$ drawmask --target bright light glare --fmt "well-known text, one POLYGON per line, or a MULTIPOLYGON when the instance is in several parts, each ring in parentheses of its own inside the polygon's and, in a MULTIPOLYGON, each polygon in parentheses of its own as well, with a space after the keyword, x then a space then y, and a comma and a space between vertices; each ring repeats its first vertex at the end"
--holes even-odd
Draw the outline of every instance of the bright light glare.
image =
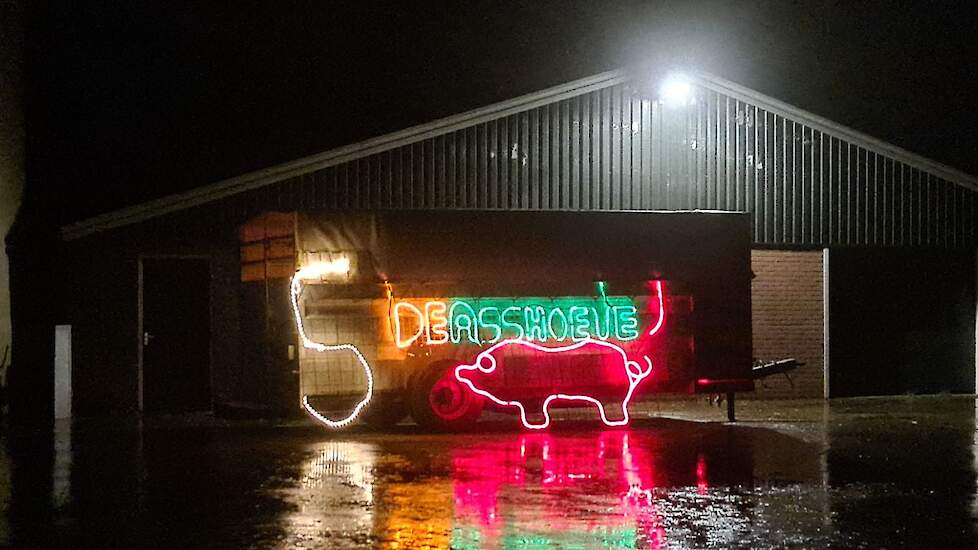
POLYGON ((297 272, 296 277, 299 279, 314 279, 329 275, 347 275, 350 271, 350 259, 347 257, 340 257, 327 262, 317 262, 302 268, 297 272))
POLYGON ((691 94, 691 87, 688 81, 678 76, 674 76, 667 79, 660 89, 660 95, 662 100, 667 103, 674 104, 683 104, 691 94))

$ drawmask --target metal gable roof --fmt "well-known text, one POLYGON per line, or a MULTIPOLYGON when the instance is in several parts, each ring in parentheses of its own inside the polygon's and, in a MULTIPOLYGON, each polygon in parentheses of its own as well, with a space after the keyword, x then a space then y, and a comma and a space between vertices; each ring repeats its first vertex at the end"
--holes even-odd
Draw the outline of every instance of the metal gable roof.
MULTIPOLYGON (((220 181, 212 184, 89 218, 63 227, 62 235, 67 241, 92 234, 121 227, 222 199, 359 159, 539 107, 625 83, 635 79, 635 72, 619 69, 592 76, 487 106, 260 170, 220 181)), ((789 119, 814 130, 847 142, 854 146, 892 159, 973 191, 978 191, 978 178, 923 157, 747 88, 706 73, 689 73, 684 76, 694 85, 752 105, 774 115, 789 119)))

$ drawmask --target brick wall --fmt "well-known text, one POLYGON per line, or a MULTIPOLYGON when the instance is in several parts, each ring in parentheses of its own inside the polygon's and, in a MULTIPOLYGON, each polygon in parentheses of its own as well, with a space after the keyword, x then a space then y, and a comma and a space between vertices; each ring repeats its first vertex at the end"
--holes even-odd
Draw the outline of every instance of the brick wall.
POLYGON ((771 359, 794 357, 806 364, 791 374, 794 383, 793 389, 783 375, 776 375, 758 383, 756 396, 766 398, 805 397, 823 397, 823 282, 822 251, 753 250, 751 257, 752 269, 755 275, 752 284, 753 353, 754 357, 771 359))

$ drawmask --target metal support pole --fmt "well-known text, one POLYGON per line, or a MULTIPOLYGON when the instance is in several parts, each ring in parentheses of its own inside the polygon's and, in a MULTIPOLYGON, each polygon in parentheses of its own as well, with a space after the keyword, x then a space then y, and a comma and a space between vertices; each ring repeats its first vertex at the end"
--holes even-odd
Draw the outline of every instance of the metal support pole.
POLYGON ((735 392, 728 392, 726 396, 727 410, 727 417, 729 422, 736 422, 735 413, 735 392))

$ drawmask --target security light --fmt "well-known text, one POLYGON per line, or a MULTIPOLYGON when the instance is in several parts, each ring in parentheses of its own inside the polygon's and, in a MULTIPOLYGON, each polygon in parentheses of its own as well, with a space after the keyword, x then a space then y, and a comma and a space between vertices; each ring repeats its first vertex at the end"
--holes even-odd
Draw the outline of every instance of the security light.
POLYGON ((680 75, 672 75, 665 80, 660 89, 660 99, 665 103, 673 105, 681 105, 686 102, 692 91, 691 86, 687 80, 680 75))

